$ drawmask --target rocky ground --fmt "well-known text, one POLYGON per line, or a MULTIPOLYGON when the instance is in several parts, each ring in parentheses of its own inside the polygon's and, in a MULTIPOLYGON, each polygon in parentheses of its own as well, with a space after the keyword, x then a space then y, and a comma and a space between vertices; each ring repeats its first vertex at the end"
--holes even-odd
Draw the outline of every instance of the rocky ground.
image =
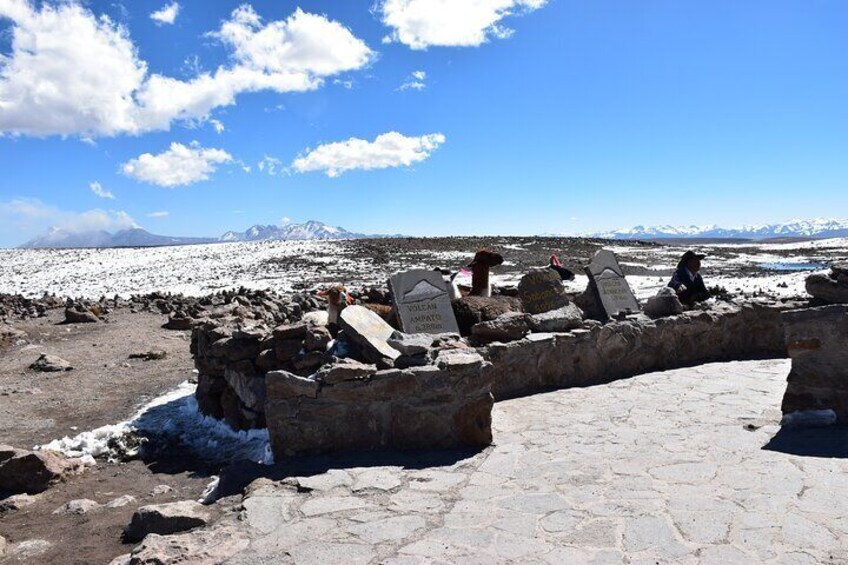
MULTIPOLYGON (((0 350, 0 442, 30 449, 53 439, 125 420, 141 404, 193 376, 193 364, 188 350, 189 334, 162 329, 167 316, 150 313, 132 313, 127 309, 116 310, 108 316, 108 322, 63 325, 64 310, 56 309, 48 312, 46 317, 15 322, 15 327, 27 335, 17 343, 7 343, 0 350), (44 352, 70 362, 73 370, 57 372, 37 372, 28 368, 44 352), (132 355, 151 351, 165 352, 164 358, 155 360, 129 359, 132 355)), ((27 505, 19 510, 8 510, 0 501, 0 533, 10 545, 10 562, 73 563, 104 563, 127 549, 121 542, 121 533, 137 506, 147 503, 199 497, 210 480, 202 465, 177 465, 175 461, 111 463, 101 461, 82 475, 22 502, 27 505), (81 514, 53 513, 66 503, 76 499, 91 499, 104 506, 81 514), (128 494, 137 501, 109 509, 105 504, 128 494), (40 540, 18 554, 12 551, 17 543, 40 540)))
MULTIPOLYGON (((233 563, 276 563, 280 560, 411 561, 538 558, 552 561, 653 556, 654 548, 667 546, 678 553, 655 556, 695 560, 714 556, 762 561, 775 557, 765 547, 778 539, 783 549, 820 562, 845 553, 846 530, 827 505, 802 497, 820 481, 834 492, 842 492, 843 459, 819 460, 787 453, 749 455, 767 443, 776 420, 786 365, 765 363, 720 370, 652 377, 649 386, 635 380, 579 391, 564 391, 495 405, 497 446, 476 454, 423 454, 368 461, 307 460, 303 480, 255 484, 243 504, 240 489, 250 483, 238 474, 212 511, 228 535, 250 550, 233 563), (715 532, 689 532, 681 521, 687 511, 673 495, 681 485, 700 497, 724 487, 722 499, 739 510, 718 503, 715 532), (612 470, 613 446, 630 455, 654 453, 660 458, 640 473, 612 470), (654 408, 670 420, 658 426, 642 408, 670 397, 681 403, 654 408), (761 483, 739 476, 725 460, 763 470, 761 483), (573 408, 579 405, 605 406, 594 425, 573 408), (712 424, 735 431, 728 436, 706 438, 712 424), (565 469, 561 477, 533 476, 533 469, 565 469), (782 507, 757 508, 776 495, 782 507), (778 493, 768 490, 773 482, 789 485, 778 493), (792 468, 811 473, 810 486, 792 468), (482 493, 504 491, 493 503, 482 493), (760 431, 735 433, 745 423, 760 431), (709 473, 693 462, 710 460, 709 473), (693 474, 692 481, 676 480, 676 474, 693 474), (685 447, 683 437, 702 438, 685 447)), ((496 283, 510 285, 528 268, 544 265, 552 251, 577 273, 604 242, 593 240, 520 238, 448 238, 299 243, 278 242, 141 250, 0 251, 0 292, 19 292, 31 297, 52 291, 57 297, 33 300, 3 295, 0 309, 0 443, 25 448, 125 420, 149 400, 193 377, 189 332, 162 328, 176 309, 198 316, 204 300, 156 296, 126 300, 132 293, 162 290, 201 296, 240 284, 283 291, 341 282, 354 286, 382 285, 389 273, 410 267, 458 269, 481 246, 502 251, 507 263, 497 271, 496 283), (64 324, 66 295, 96 300, 102 295, 121 294, 125 300, 77 303, 104 306, 103 321, 87 324, 64 324), (73 369, 42 373, 29 367, 43 354, 57 357, 73 369)), ((106 563, 134 547, 122 541, 122 532, 139 505, 198 499, 221 466, 176 450, 145 459, 113 463, 102 460, 82 474, 37 496, 0 500, 0 563, 106 563)), ((807 272, 846 257, 847 241, 805 243, 777 246, 711 246, 707 273, 721 281, 737 282, 739 295, 759 292, 750 280, 787 295, 800 295, 807 272), (767 265, 803 264, 806 271, 776 271, 767 265)), ((615 243, 614 247, 637 290, 662 285, 682 249, 653 244, 615 243)), ((256 309, 255 303, 277 299, 276 295, 252 295, 244 309, 256 309)), ((280 480, 298 469, 263 470, 280 480)), ((579 277, 572 290, 583 290, 586 280, 579 277)), ((242 304, 231 295, 227 305, 237 308, 242 304)), ((315 307, 301 300, 298 309, 315 307)))

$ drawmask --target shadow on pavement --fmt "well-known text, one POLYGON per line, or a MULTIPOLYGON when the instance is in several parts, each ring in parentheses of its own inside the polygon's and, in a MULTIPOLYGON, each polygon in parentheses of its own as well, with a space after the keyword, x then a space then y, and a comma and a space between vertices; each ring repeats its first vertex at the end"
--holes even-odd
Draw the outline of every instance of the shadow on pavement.
POLYGON ((848 425, 835 425, 827 427, 811 427, 801 428, 783 427, 778 432, 762 449, 766 450, 801 456, 828 458, 848 458, 848 425))
POLYGON ((333 469, 345 469, 357 467, 399 466, 405 469, 423 469, 451 465, 472 457, 486 449, 455 449, 416 451, 379 451, 317 456, 305 456, 287 459, 273 465, 263 465, 246 461, 235 462, 221 470, 220 481, 216 495, 220 498, 242 493, 250 483, 260 478, 266 478, 277 481, 290 477, 300 477, 318 475, 333 469))

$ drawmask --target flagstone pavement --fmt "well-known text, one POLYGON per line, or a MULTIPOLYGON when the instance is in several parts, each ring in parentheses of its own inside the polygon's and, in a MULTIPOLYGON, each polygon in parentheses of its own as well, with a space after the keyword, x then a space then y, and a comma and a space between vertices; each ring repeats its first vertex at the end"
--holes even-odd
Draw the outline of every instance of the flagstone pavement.
POLYGON ((432 462, 417 459, 326 470, 280 481, 261 479, 252 484, 237 524, 250 536, 249 548, 227 562, 231 565, 275 563, 716 563, 848 563, 848 452, 844 427, 779 433, 780 403, 790 365, 784 360, 716 364, 644 375, 600 386, 562 390, 496 403, 493 414, 494 445, 483 451, 432 462))

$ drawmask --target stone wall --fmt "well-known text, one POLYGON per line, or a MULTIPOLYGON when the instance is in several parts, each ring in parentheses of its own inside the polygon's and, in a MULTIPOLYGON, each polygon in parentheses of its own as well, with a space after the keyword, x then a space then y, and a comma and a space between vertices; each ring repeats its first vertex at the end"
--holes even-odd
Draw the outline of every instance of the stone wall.
POLYGON ((786 343, 792 366, 782 404, 783 414, 811 410, 833 410, 841 423, 848 422, 848 305, 833 305, 821 307, 790 311, 783 314, 786 343))
POLYGON ((708 311, 691 311, 678 316, 649 320, 643 317, 633 320, 598 325, 565 333, 534 333, 521 340, 507 343, 496 343, 480 349, 481 354, 493 364, 493 394, 497 400, 534 393, 548 389, 598 384, 643 373, 713 362, 779 357, 786 357, 780 313, 790 306, 780 303, 749 303, 741 306, 719 305, 708 311))
MULTIPOLYGON (((698 310, 653 321, 642 315, 604 325, 588 321, 580 328, 558 333, 527 333, 537 326, 530 323, 514 342, 495 342, 475 349, 457 336, 430 336, 417 356, 399 355, 393 368, 361 363, 369 358, 338 359, 326 351, 331 337, 326 326, 306 320, 269 329, 262 321, 248 327, 228 321, 207 322, 194 328, 192 346, 199 375, 197 398, 202 413, 228 421, 234 429, 269 428, 276 456, 358 449, 484 445, 492 441, 489 424, 492 398, 503 399, 550 389, 603 383, 637 374, 712 362, 787 356, 780 312, 800 305, 762 302, 740 305, 718 304, 707 310, 698 310)), ((414 343, 424 336, 408 336, 414 343)), ((416 347, 394 344, 403 349, 416 347)))
POLYGON ((352 362, 329 368, 310 378, 299 377, 285 371, 269 372, 267 378, 266 417, 275 458, 303 454, 388 448, 399 449, 484 446, 491 443, 491 413, 492 405, 490 364, 472 350, 446 350, 439 353, 432 365, 403 369, 376 370, 376 366, 352 362))

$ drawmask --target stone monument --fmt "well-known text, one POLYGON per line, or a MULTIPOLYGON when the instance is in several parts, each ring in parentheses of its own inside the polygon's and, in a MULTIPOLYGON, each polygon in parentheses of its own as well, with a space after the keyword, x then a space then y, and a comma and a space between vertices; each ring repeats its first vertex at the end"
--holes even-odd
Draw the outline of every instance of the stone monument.
POLYGON ((590 285, 594 290, 600 302, 605 313, 608 318, 617 318, 623 314, 636 313, 641 311, 639 304, 626 280, 622 269, 612 251, 603 249, 597 252, 589 266, 585 270, 590 280, 590 285))
POLYGON ((398 313, 402 330, 406 333, 427 333, 431 334, 460 333, 449 296, 447 285, 439 272, 418 269, 395 274, 389 281, 395 307, 398 313))
POLYGON ((530 314, 538 314, 559 309, 569 304, 569 300, 560 275, 556 271, 549 269, 537 269, 523 276, 518 285, 518 294, 526 312, 530 314))

